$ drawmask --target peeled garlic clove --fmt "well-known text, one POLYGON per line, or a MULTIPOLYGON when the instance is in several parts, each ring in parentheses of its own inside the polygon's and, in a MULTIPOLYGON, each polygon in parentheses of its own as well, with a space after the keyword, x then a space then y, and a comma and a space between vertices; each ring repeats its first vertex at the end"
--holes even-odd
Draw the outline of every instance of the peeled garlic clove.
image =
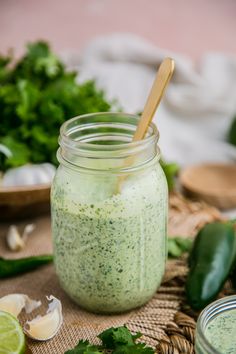
POLYGON ((37 301, 33 300, 26 295, 22 294, 10 294, 0 298, 0 310, 3 311, 7 312, 11 314, 16 317, 21 313, 22 309, 26 308, 25 309, 27 313, 31 313, 32 311, 40 306, 41 306, 41 301, 37 301))
POLYGON ((29 235, 29 234, 33 232, 35 228, 35 224, 29 224, 25 226, 22 236, 20 234, 17 227, 15 225, 11 225, 8 230, 7 234, 6 239, 7 244, 10 250, 15 251, 19 251, 24 248, 29 235))
POLYGON ((7 244, 10 249, 10 250, 14 251, 18 251, 22 249, 25 245, 25 243, 23 239, 22 239, 16 226, 15 225, 11 225, 8 230, 7 234, 6 239, 7 244))
POLYGON ((27 224, 25 227, 22 235, 21 238, 25 244, 26 240, 27 242, 28 237, 30 234, 31 233, 35 230, 35 224, 27 224))
POLYGON ((46 341, 54 337, 59 330, 61 326, 63 321, 62 310, 62 306, 60 300, 51 295, 51 296, 47 297, 47 300, 50 301, 48 309, 46 315, 42 316, 38 316, 31 321, 27 321, 24 327, 24 331, 26 335, 35 340, 42 341, 46 341))

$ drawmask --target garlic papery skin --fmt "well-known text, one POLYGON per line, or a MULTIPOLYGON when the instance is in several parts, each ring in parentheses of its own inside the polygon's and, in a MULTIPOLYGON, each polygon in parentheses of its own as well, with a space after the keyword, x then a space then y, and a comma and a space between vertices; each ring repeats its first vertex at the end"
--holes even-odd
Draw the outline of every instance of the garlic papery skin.
POLYGON ((17 318, 23 309, 25 309, 26 313, 30 313, 41 305, 41 301, 37 301, 33 300, 26 295, 24 294, 10 294, 0 298, 0 310, 3 311, 7 312, 11 314, 15 317, 17 318))
POLYGON ((24 327, 24 331, 26 335, 35 340, 42 341, 46 341, 52 339, 56 335, 59 330, 61 326, 63 321, 62 310, 62 306, 60 300, 51 295, 52 296, 47 297, 47 300, 50 301, 48 309, 46 315, 42 316, 38 316, 31 321, 27 321, 24 327))
POLYGON ((54 176, 56 170, 55 166, 49 163, 45 163, 41 164, 27 164, 20 167, 10 169, 3 175, 1 187, 27 186, 26 185, 49 184, 51 183, 54 176))

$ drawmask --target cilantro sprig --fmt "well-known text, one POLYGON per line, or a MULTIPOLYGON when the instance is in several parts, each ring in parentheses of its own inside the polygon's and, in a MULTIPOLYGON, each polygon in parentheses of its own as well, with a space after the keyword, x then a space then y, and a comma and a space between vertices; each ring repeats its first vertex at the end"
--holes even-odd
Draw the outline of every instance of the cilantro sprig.
POLYGON ((161 160, 160 163, 165 174, 167 180, 169 191, 173 190, 175 185, 175 178, 177 175, 180 169, 179 165, 175 163, 168 163, 163 160, 161 160))
MULTIPOLYGON (((66 70, 65 66, 52 51, 47 43, 43 41, 28 44, 25 55, 16 63, 12 57, 0 56, 0 144, 5 149, 0 151, 0 171, 4 171, 9 168, 20 166, 29 162, 34 163, 50 162, 57 165, 56 152, 58 145, 58 135, 60 126, 65 120, 81 114, 111 111, 111 103, 106 100, 104 93, 96 88, 94 81, 88 81, 82 84, 77 83, 77 73, 66 70), (5 155, 6 148, 10 152, 10 156, 5 155)), ((161 162, 170 189, 173 189, 175 177, 179 169, 178 164, 161 162)))
POLYGON ((113 327, 106 330, 99 334, 98 337, 102 343, 101 345, 91 345, 88 341, 80 340, 74 349, 69 350, 64 353, 66 354, 98 354, 102 353, 125 354, 154 354, 153 348, 149 347, 144 343, 136 343, 136 340, 142 336, 141 332, 133 335, 130 331, 125 325, 120 327, 114 328, 113 327))
POLYGON ((193 240, 189 238, 184 238, 180 236, 178 237, 168 237, 168 254, 169 258, 178 258, 183 254, 190 251, 192 247, 193 243, 193 240))
POLYGON ((5 170, 10 167, 16 167, 29 162, 33 163, 50 162, 56 164, 56 152, 58 145, 58 134, 60 126, 65 120, 80 114, 109 111, 111 107, 110 103, 106 100, 104 94, 95 87, 94 81, 89 81, 82 84, 77 83, 77 73, 66 70, 65 66, 52 51, 47 43, 42 41, 38 41, 27 46, 26 54, 15 64, 14 58, 0 56, 0 110, 1 114, 0 135, 0 144, 11 150, 12 156, 7 157, 0 153, 0 170, 5 170))
POLYGON ((69 350, 64 353, 67 354, 98 354, 102 353, 102 349, 99 346, 93 345, 90 344, 89 341, 80 340, 78 344, 76 345, 74 349, 69 350))

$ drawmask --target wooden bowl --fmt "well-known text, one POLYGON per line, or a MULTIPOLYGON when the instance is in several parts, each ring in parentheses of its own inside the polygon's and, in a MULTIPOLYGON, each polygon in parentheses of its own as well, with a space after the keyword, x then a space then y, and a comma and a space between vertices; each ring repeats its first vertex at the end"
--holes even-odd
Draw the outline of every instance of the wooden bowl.
POLYGON ((41 214, 50 211, 50 184, 39 184, 31 186, 26 186, 8 187, 0 188, 0 221, 5 221, 13 219, 21 219, 25 217, 29 217, 41 214))
POLYGON ((183 170, 180 175, 180 182, 183 187, 184 191, 188 196, 203 200, 221 209, 231 209, 236 207, 236 165, 230 164, 203 164, 189 167, 183 170))

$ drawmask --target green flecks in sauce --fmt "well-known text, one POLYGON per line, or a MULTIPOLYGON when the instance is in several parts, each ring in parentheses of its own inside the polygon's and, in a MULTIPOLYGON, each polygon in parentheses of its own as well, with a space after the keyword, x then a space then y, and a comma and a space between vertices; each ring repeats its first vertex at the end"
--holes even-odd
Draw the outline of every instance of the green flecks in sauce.
POLYGON ((167 195, 166 184, 161 169, 156 169, 142 178, 132 180, 120 195, 113 195, 111 185, 113 181, 97 181, 93 179, 84 181, 76 177, 76 181, 67 176, 61 176, 55 180, 52 192, 52 222, 54 250, 56 270, 62 286, 71 297, 80 305, 95 312, 122 312, 142 305, 151 298, 160 284, 164 271, 166 252, 166 225, 167 195), (70 188, 64 187, 66 178, 70 178, 70 188))
POLYGON ((207 327, 205 333, 206 337, 213 347, 219 352, 223 354, 236 354, 236 309, 225 311, 213 318, 207 327))

